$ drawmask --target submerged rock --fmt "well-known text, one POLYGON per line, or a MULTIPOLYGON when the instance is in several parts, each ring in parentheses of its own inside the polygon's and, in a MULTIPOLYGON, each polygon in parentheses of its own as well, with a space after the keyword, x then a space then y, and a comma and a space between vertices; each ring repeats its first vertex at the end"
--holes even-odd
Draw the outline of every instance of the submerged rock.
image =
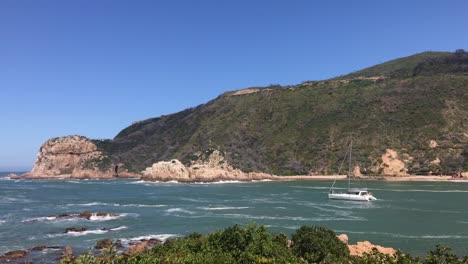
POLYGON ((138 253, 140 253, 147 249, 151 248, 158 244, 162 243, 162 241, 157 239, 152 238, 147 240, 145 239, 135 242, 132 243, 125 252, 124 254, 129 255, 134 255, 138 253))
POLYGON ((99 240, 96 244, 95 248, 98 249, 108 249, 112 247, 114 245, 112 239, 101 239, 103 240, 99 240))
POLYGON ((79 228, 73 227, 71 228, 66 228, 64 232, 64 233, 77 232, 83 232, 87 231, 87 228, 79 228))
POLYGON ((27 251, 23 250, 14 250, 16 251, 11 251, 4 254, 5 255, 0 256, 0 261, 4 261, 9 262, 9 261, 25 257, 28 253, 27 251))

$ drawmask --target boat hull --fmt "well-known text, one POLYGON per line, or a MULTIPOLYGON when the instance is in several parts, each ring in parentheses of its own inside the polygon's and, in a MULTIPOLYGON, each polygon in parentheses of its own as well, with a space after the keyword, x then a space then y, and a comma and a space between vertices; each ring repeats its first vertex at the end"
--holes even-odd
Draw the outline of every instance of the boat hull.
POLYGON ((329 199, 341 200, 358 201, 370 201, 377 200, 374 196, 370 195, 359 195, 343 193, 329 193, 328 195, 329 199))

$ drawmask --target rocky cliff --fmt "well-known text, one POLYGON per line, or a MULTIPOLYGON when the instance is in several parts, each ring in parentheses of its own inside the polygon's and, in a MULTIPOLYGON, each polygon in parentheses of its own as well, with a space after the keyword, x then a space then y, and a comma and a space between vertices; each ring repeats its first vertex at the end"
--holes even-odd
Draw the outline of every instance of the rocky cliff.
POLYGON ((282 86, 256 87, 226 93, 205 104, 176 113, 134 123, 120 132, 114 139, 101 141, 89 140, 79 137, 69 137, 50 140, 43 145, 31 175, 68 175, 73 176, 97 174, 109 177, 113 174, 112 167, 118 164, 130 172, 139 174, 144 170, 146 177, 162 179, 164 174, 176 175, 181 179, 203 178, 203 175, 213 174, 222 178, 243 177, 248 173, 259 172, 281 175, 322 175, 339 173, 338 169, 345 157, 348 140, 353 137, 353 164, 358 166, 363 175, 378 175, 437 174, 465 175, 468 170, 468 52, 425 52, 385 63, 347 75, 323 81, 309 81, 293 86, 282 86), (196 153, 204 153, 213 149, 219 150, 228 165, 194 164, 200 160, 196 153))
MULTIPOLYGON (((40 149, 34 166, 31 172, 26 174, 25 177, 30 178, 110 178, 119 176, 119 170, 118 165, 113 163, 111 159, 100 150, 93 141, 81 136, 68 136, 64 137, 54 138, 45 142, 40 149)), ((125 171, 121 169, 120 174, 126 176, 132 176, 125 171)))

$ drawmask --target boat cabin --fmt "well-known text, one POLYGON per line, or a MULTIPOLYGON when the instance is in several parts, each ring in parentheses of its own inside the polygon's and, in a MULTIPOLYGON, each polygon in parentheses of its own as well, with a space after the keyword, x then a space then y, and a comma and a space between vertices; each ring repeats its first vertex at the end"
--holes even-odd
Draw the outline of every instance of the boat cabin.
POLYGON ((369 194, 367 189, 358 189, 354 188, 352 189, 348 189, 347 194, 357 195, 362 196, 368 195, 369 194))

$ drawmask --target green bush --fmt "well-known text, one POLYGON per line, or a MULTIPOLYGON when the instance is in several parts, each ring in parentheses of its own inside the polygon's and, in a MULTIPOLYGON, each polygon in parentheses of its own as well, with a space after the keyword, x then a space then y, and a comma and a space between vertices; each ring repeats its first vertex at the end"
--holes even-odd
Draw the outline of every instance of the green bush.
POLYGON ((64 259, 59 263, 92 264, 196 264, 206 264, 269 263, 274 264, 278 263, 303 264, 311 263, 334 264, 453 264, 468 264, 468 256, 460 258, 452 252, 450 248, 443 246, 438 246, 425 257, 419 258, 399 251, 393 256, 383 254, 375 249, 370 253, 362 256, 350 256, 347 246, 337 239, 334 232, 323 227, 314 227, 302 226, 292 237, 292 241, 288 241, 288 237, 283 234, 270 234, 265 227, 254 224, 250 224, 244 227, 236 225, 209 234, 205 236, 197 233, 190 234, 186 237, 169 240, 153 248, 132 256, 116 255, 112 252, 105 252, 99 256, 88 254, 80 256, 75 260, 64 259))
POLYGON ((323 227, 319 227, 315 226, 311 227, 305 226, 301 226, 292 237, 292 249, 295 254, 310 263, 320 263, 322 262, 329 263, 345 261, 349 258, 349 249, 343 242, 339 240, 333 231, 323 227))

